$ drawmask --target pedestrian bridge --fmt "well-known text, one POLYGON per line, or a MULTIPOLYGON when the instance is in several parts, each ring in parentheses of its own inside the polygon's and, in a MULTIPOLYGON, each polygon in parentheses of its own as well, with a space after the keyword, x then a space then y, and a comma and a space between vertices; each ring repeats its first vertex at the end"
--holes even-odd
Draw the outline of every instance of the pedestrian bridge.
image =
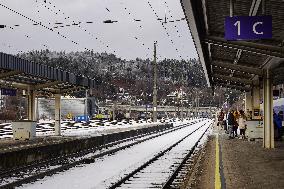
MULTIPOLYGON (((214 114, 217 110, 217 107, 192 107, 190 108, 186 107, 168 106, 157 106, 157 111, 160 112, 179 112, 184 111, 185 113, 190 112, 198 112, 202 113, 202 112, 206 113, 210 113, 210 112, 214 114)), ((138 106, 122 105, 118 105, 117 104, 116 109, 120 110, 131 111, 144 112, 148 111, 151 112, 153 108, 146 108, 146 106, 138 106)), ((105 108, 109 110, 115 109, 113 105, 108 105, 103 108, 105 108)))

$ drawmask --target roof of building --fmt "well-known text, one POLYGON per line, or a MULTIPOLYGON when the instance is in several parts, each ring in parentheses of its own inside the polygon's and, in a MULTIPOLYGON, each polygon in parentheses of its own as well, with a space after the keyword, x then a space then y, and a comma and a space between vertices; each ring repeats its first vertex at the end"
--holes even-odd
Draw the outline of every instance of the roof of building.
POLYGON ((271 70, 274 84, 284 83, 284 46, 284 4, 282 0, 220 0, 202 0, 198 1, 192 0, 181 0, 182 5, 188 24, 190 28, 197 51, 204 70, 207 82, 209 86, 222 86, 246 91, 250 90, 255 81, 263 76, 263 70, 268 68, 271 70), (225 34, 224 30, 225 16, 254 16, 256 15, 272 15, 272 39, 268 39, 249 41, 228 41, 224 39, 225 34))
POLYGON ((18 57, 0 52, 0 86, 6 88, 13 88, 29 90, 35 90, 43 92, 58 93, 66 93, 87 88, 93 88, 95 85, 95 81, 80 75, 76 75, 72 73, 56 68, 32 62, 19 58, 18 57))

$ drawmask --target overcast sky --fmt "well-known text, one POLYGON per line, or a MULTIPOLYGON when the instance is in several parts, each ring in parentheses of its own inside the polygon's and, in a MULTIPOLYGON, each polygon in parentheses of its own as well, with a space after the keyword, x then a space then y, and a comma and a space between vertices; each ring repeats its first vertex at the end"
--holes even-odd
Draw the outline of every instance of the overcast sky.
POLYGON ((59 51, 64 50, 67 52, 72 51, 82 51, 86 49, 92 49, 96 52, 107 52, 116 54, 119 57, 128 59, 143 58, 152 58, 153 54, 153 42, 158 40, 158 53, 159 59, 164 58, 188 59, 197 57, 196 51, 191 37, 189 29, 185 20, 165 23, 163 28, 161 22, 157 20, 157 17, 164 19, 166 14, 167 21, 185 18, 179 0, 74 0, 47 0, 46 3, 42 0, 0 0, 0 25, 7 25, 5 29, 0 28, 0 48, 2 52, 14 54, 23 51, 47 49, 59 51), (37 22, 41 22, 45 26, 53 29, 53 32, 40 25, 33 25, 34 22, 3 7, 3 5, 20 13, 37 22), (111 24, 102 22, 106 20, 119 21, 111 24), (61 23, 65 27, 53 28, 61 25, 56 23, 61 23), (81 22, 79 26, 71 24, 81 22), (134 21, 134 19, 141 20, 140 22, 134 21), (152 9, 147 3, 150 2, 152 9), (73 41, 79 44, 75 44, 71 41, 73 41), (165 33, 168 32, 169 36, 165 33))

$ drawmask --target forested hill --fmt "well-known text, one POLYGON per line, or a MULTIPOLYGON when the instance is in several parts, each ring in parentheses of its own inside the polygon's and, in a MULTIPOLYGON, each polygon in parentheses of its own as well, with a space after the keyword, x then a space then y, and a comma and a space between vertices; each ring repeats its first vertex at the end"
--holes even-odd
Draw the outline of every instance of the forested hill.
MULTIPOLYGON (((119 58, 112 54, 88 52, 72 52, 68 53, 62 52, 54 52, 47 50, 40 51, 34 51, 18 55, 20 57, 35 62, 59 68, 97 80, 97 85, 96 96, 102 100, 112 98, 118 92, 119 88, 122 88, 132 96, 139 96, 152 93, 152 80, 153 76, 152 65, 152 60, 147 59, 143 60, 138 58, 135 60, 126 60, 119 58)), ((158 98, 163 99, 170 93, 183 87, 190 97, 197 91, 206 90, 206 82, 201 65, 197 59, 183 60, 164 59, 157 62, 158 68, 158 98)), ((205 97, 202 101, 206 104, 210 102, 205 97)))
MULTIPOLYGON (((22 58, 35 62, 48 65, 54 67, 65 69, 69 71, 74 73, 83 75, 92 78, 97 78, 110 74, 115 77, 123 76, 144 78, 151 74, 152 68, 152 63, 149 59, 143 60, 138 58, 134 60, 127 61, 119 58, 112 54, 102 53, 103 54, 88 52, 73 52, 69 53, 61 52, 52 52, 48 50, 42 51, 32 51, 32 52, 19 55, 22 58)), ((196 59, 191 59, 187 61, 180 60, 165 59, 158 61, 158 73, 160 79, 170 80, 175 83, 178 83, 183 81, 193 86, 205 86, 205 81, 203 75, 202 67, 196 59)))

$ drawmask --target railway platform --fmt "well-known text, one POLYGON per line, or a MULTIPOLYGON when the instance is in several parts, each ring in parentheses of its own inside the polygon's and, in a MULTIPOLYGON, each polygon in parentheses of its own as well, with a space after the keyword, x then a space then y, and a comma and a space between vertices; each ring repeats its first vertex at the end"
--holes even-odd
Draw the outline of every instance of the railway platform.
POLYGON ((275 149, 267 149, 263 148, 262 140, 254 141, 242 140, 237 138, 233 139, 228 139, 228 137, 224 130, 220 130, 215 127, 213 134, 209 139, 207 144, 203 151, 202 158, 199 163, 196 175, 191 184, 191 188, 206 189, 220 188, 233 189, 239 189, 243 188, 250 189, 257 189, 266 188, 275 189, 284 188, 283 172, 284 168, 284 141, 275 141, 275 149))
POLYGON ((51 159, 76 153, 79 153, 93 148, 97 148, 101 146, 106 145, 120 141, 137 137, 142 136, 147 134, 161 131, 172 128, 174 124, 170 124, 166 123, 164 124, 158 123, 160 124, 152 124, 136 126, 124 128, 117 128, 109 129, 95 133, 91 135, 87 135, 83 136, 82 135, 74 136, 40 136, 33 139, 25 141, 9 139, 0 139, 0 171, 4 171, 11 168, 18 166, 29 164, 35 162, 41 161, 47 159, 51 159))

